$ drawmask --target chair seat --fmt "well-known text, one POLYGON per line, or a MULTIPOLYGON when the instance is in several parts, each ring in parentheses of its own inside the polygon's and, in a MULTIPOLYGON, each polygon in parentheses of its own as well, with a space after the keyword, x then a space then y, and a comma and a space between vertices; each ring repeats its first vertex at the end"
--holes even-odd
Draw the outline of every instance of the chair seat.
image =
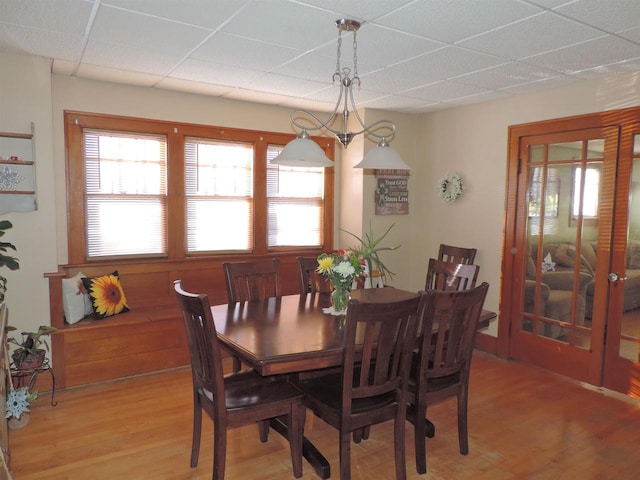
MULTIPOLYGON (((298 381, 297 385, 302 392, 307 395, 307 402, 312 398, 339 412, 341 404, 342 378, 340 373, 337 374, 331 374, 306 380, 302 380, 298 381)), ((391 405, 395 403, 396 396, 394 392, 390 392, 379 396, 352 400, 352 414, 356 414, 369 411, 373 408, 380 408, 391 405)))
MULTIPOLYGON (((245 409, 254 406, 262 406, 267 403, 275 403, 281 400, 287 402, 291 399, 303 395, 298 388, 284 379, 276 377, 262 377, 253 370, 245 370, 238 372, 234 372, 225 376, 224 380, 225 386, 225 400, 228 410, 231 410, 240 408, 245 409)), ((213 400, 213 394, 208 390, 202 388, 202 392, 210 402, 213 400)))

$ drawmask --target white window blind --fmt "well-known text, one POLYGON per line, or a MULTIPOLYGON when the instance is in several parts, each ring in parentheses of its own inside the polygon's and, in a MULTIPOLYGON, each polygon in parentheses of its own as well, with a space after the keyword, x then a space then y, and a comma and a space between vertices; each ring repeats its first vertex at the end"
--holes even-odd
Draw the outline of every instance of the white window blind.
POLYGON ((296 246, 317 247, 322 245, 322 223, 324 204, 324 168, 307 168, 272 165, 271 161, 283 150, 282 146, 269 145, 267 151, 267 177, 268 247, 296 246))
POLYGON ((193 252, 250 251, 253 247, 253 161, 254 153, 252 144, 216 141, 197 138, 185 138, 185 188, 187 211, 187 251, 193 252))
POLYGON ((83 130, 85 171, 87 247, 88 258, 129 255, 152 256, 167 255, 167 221, 166 216, 167 194, 166 181, 167 173, 166 140, 165 136, 91 130, 83 130))

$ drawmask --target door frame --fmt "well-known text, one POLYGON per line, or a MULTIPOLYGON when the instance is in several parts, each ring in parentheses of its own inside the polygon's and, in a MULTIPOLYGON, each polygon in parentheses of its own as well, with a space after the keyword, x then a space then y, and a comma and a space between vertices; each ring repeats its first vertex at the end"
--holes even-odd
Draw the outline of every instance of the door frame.
MULTIPOLYGON (((581 115, 517 125, 509 126, 505 204, 500 311, 498 326, 497 355, 503 358, 511 358, 512 339, 511 330, 513 309, 512 292, 523 287, 522 268, 516 264, 515 247, 523 244, 525 232, 516 231, 522 223, 517 221, 518 196, 524 194, 519 189, 518 181, 522 166, 520 157, 521 139, 525 137, 599 128, 613 127, 619 129, 619 142, 615 145, 617 162, 613 175, 617 175, 618 168, 627 169, 631 167, 619 159, 632 151, 633 146, 629 145, 631 136, 623 135, 631 123, 637 125, 640 120, 640 106, 627 109, 581 115)), ((611 263, 610 271, 617 269, 626 249, 626 241, 629 185, 601 196, 601 207, 609 202, 608 207, 613 209, 613 224, 603 225, 598 237, 598 256, 606 257, 598 263, 604 267, 611 263), (611 238, 624 238, 625 242, 618 241, 614 244, 611 238)), ((609 368, 615 363, 611 355, 605 351, 605 326, 611 334, 620 330, 621 314, 615 315, 616 301, 608 305, 605 315, 605 321, 601 331, 592 333, 592 338, 602 338, 601 345, 592 345, 602 362, 596 368, 592 367, 586 373, 589 382, 601 386, 604 382, 605 368, 609 368)), ((632 365, 622 376, 638 375, 638 369, 632 365)), ((601 274, 599 287, 607 289, 606 281, 601 274)), ((553 345, 549 342, 548 349, 562 349, 564 344, 553 345)), ((557 371, 561 369, 553 365, 541 365, 557 371)), ((544 347, 539 354, 545 355, 544 347)))

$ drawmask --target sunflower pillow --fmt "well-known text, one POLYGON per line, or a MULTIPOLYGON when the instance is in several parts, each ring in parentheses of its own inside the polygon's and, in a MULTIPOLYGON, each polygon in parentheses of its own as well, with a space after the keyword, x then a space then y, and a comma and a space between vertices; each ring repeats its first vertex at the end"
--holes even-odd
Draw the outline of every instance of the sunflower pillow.
POLYGON ((93 319, 101 319, 129 311, 126 298, 120 282, 118 272, 114 271, 112 274, 89 278, 85 277, 81 279, 88 294, 93 306, 93 319))

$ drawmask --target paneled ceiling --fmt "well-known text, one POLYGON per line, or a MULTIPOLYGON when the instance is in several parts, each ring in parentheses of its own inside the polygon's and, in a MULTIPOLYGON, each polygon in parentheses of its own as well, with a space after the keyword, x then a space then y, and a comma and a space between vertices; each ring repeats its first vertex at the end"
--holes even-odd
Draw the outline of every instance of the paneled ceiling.
MULTIPOLYGON (((352 18, 363 23, 357 34, 357 63, 361 86, 355 90, 358 106, 405 112, 421 113, 501 98, 620 73, 640 71, 640 0, 178 0, 1 0, 0 5, 0 50, 51 58, 53 73, 149 87, 178 90, 229 98, 325 111, 333 109, 338 89, 331 81, 336 68, 337 18, 352 18)), ((351 34, 343 34, 342 65, 352 68, 353 40, 351 34)))

